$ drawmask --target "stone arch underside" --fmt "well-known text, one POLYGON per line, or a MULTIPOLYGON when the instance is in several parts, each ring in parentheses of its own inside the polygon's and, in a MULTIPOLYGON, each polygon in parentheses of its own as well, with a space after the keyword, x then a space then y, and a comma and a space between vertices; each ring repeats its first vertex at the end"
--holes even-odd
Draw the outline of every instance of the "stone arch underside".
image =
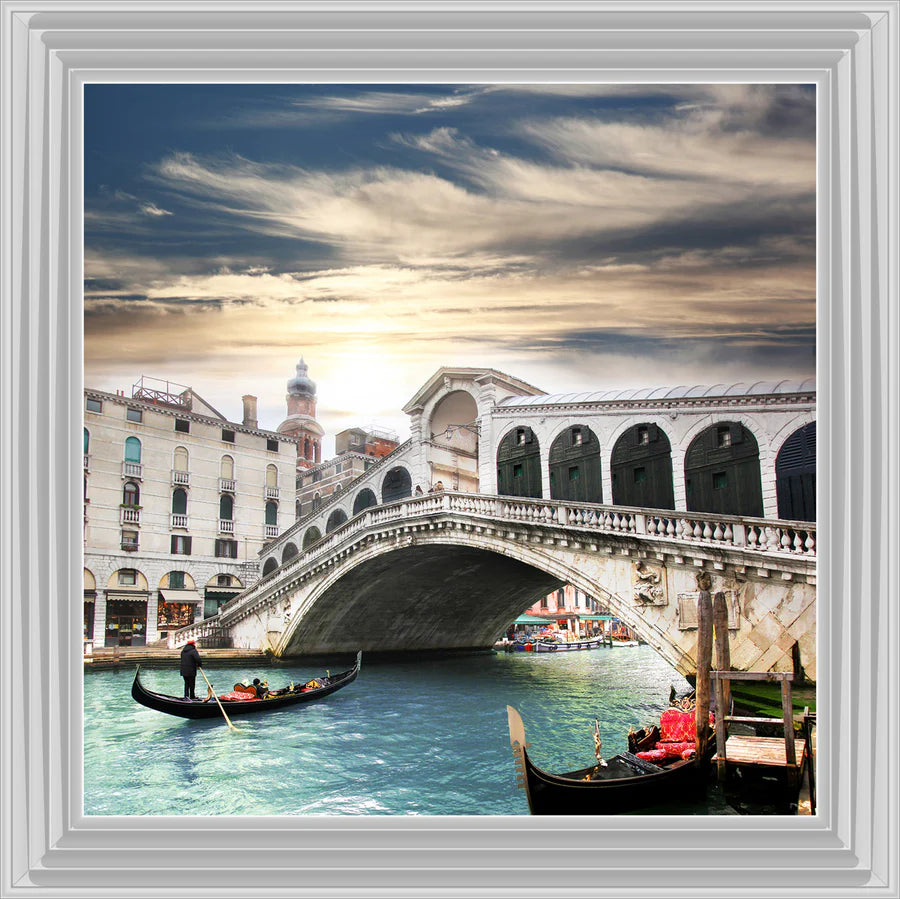
POLYGON ((491 647, 510 621, 541 597, 566 582, 557 576, 496 552, 464 546, 440 544, 407 546, 367 559, 330 584, 285 637, 282 655, 287 656, 332 652, 390 652, 431 649, 462 649, 491 647))

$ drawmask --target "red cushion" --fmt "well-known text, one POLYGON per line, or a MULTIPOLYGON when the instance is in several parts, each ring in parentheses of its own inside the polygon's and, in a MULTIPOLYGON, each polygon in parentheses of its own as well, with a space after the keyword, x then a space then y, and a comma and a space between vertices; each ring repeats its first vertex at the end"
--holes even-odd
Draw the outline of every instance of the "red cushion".
POLYGON ((219 700, 234 701, 257 701, 257 697, 252 694, 236 691, 232 691, 219 696, 219 700))
POLYGON ((666 750, 656 749, 635 753, 636 757, 648 761, 655 762, 664 760, 667 756, 666 750))
POLYGON ((679 742, 658 742, 656 745, 656 750, 665 752, 667 757, 680 757, 684 751, 693 751, 695 747, 694 741, 681 741, 679 742))
MULTIPOLYGON (((695 711, 686 711, 673 707, 665 710, 660 717, 660 741, 671 742, 694 741, 696 737, 695 711)), ((710 712, 709 719, 710 726, 714 726, 714 715, 710 712)))
POLYGON ((685 760, 689 760, 694 757, 695 757, 696 753, 696 748, 691 748, 689 749, 685 749, 681 754, 681 758, 685 760))

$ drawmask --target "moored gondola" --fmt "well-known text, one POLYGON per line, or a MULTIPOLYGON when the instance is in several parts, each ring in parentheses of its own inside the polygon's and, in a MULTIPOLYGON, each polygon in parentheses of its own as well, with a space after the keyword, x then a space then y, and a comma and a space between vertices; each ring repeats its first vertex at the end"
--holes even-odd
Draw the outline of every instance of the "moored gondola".
MULTIPOLYGON (((352 683, 360 672, 362 652, 358 652, 353 667, 339 674, 321 676, 302 684, 293 685, 270 693, 264 699, 254 698, 242 699, 239 690, 219 696, 222 706, 230 717, 276 711, 321 699, 352 683)), ((193 719, 223 718, 222 710, 211 695, 205 700, 185 700, 179 697, 149 691, 140 681, 140 667, 138 665, 132 687, 132 696, 135 701, 151 709, 175 716, 193 719)))
POLYGON ((663 713, 659 727, 644 728, 629 734, 629 750, 604 761, 600 755, 599 731, 595 735, 598 764, 562 774, 552 774, 535 765, 529 756, 522 719, 516 709, 507 705, 510 737, 519 784, 525 791, 531 813, 537 815, 598 815, 617 814, 695 798, 703 793, 710 772, 710 763, 715 751, 715 740, 712 731, 703 757, 697 757, 693 740, 673 740, 660 738, 687 737, 687 724, 693 729, 694 710, 675 706, 663 713))
POLYGON ((591 650, 602 648, 605 644, 603 639, 598 637, 586 640, 582 640, 566 642, 538 641, 532 644, 533 651, 542 653, 553 652, 565 652, 591 650))

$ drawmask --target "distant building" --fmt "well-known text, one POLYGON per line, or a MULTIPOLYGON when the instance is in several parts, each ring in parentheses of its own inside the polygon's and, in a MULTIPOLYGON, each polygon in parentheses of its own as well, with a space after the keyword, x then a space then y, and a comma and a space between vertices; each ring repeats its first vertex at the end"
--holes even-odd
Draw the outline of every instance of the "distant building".
MULTIPOLYGON (((399 445, 397 435, 385 430, 374 428, 349 428, 335 435, 336 456, 308 470, 298 472, 296 488, 296 517, 299 518, 317 509, 325 499, 339 493, 350 483, 361 475, 379 459, 389 454, 399 445)), ((377 501, 375 495, 370 491, 358 498, 353 515, 377 501)), ((326 522, 325 534, 347 520, 347 515, 341 514, 326 522)))
POLYGON ((288 381, 286 399, 288 416, 278 427, 277 432, 297 440, 297 451, 296 466, 298 470, 307 469, 319 464, 321 460, 321 441, 325 431, 316 419, 316 384, 308 376, 308 367, 302 357, 296 368, 296 376, 288 381))
POLYGON ((230 422, 189 387, 143 378, 133 387, 131 396, 85 388, 84 431, 84 638, 98 645, 142 645, 164 638, 168 631, 215 613, 219 606, 258 578, 258 551, 293 522, 297 441, 295 437, 258 428, 255 396, 243 396, 243 422, 230 422))

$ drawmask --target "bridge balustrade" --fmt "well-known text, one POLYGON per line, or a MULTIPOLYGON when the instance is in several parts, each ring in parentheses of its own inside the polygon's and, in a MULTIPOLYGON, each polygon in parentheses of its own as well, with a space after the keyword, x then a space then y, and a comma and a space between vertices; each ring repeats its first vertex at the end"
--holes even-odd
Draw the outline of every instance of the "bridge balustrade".
MULTIPOLYGON (((355 534, 370 528, 448 513, 460 513, 485 519, 485 523, 503 521, 564 528, 574 534, 621 534, 667 542, 738 550, 769 555, 816 557, 816 529, 807 523, 740 518, 733 516, 702 515, 550 500, 490 496, 448 492, 407 498, 390 504, 368 508, 257 582, 252 588, 254 592, 298 569, 326 560, 355 534)), ((220 615, 233 614, 252 599, 249 590, 222 607, 220 615)), ((176 642, 203 635, 204 621, 175 633, 176 642)), ((221 618, 207 619, 209 625, 221 618)))

